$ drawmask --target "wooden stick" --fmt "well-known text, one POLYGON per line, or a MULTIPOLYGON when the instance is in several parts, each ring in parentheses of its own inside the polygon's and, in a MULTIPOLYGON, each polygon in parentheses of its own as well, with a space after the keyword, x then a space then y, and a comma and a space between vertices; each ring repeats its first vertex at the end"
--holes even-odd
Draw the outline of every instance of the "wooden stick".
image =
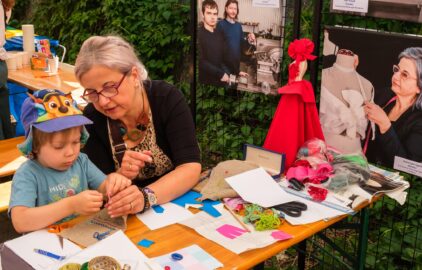
POLYGON ((225 207, 229 212, 247 232, 251 232, 249 228, 246 225, 238 216, 227 204, 223 202, 223 203, 225 207))

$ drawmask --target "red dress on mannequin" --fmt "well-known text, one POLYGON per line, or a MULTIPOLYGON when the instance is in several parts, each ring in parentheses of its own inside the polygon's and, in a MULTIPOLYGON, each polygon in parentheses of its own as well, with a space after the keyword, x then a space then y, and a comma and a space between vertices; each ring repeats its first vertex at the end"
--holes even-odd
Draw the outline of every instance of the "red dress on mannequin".
POLYGON ((306 70, 306 59, 312 59, 316 58, 310 54, 313 49, 313 44, 310 40, 304 39, 296 40, 289 45, 289 54, 295 61, 289 67, 289 83, 281 88, 277 91, 282 95, 276 110, 270 127, 265 140, 263 147, 267 149, 286 154, 286 158, 285 171, 289 168, 295 160, 297 152, 304 142, 310 139, 315 138, 324 139, 318 115, 313 88, 310 82, 301 79, 306 70))

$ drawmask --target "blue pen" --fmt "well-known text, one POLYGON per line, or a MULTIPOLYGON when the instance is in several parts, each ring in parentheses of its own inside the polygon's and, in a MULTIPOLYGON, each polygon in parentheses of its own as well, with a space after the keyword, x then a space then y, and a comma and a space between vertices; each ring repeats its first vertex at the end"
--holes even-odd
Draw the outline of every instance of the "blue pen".
POLYGON ((44 255, 57 260, 64 260, 65 258, 65 256, 56 255, 56 254, 40 249, 34 249, 34 253, 35 252, 39 254, 44 255))

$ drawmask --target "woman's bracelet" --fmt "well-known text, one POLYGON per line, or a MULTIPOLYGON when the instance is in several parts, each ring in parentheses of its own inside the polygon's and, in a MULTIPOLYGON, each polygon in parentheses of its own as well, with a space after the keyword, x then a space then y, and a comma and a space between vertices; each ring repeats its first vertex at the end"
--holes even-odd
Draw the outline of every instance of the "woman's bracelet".
POLYGON ((150 208, 148 197, 148 196, 144 190, 142 189, 144 188, 138 187, 144 198, 144 204, 143 209, 139 212, 137 213, 141 214, 143 213, 150 208))

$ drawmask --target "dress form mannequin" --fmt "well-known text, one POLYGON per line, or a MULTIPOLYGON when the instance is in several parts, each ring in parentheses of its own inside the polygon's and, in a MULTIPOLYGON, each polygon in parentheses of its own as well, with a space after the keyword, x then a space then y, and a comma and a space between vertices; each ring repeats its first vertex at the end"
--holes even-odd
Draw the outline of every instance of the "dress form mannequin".
POLYGON ((305 39, 295 40, 289 47, 289 54, 295 61, 289 65, 289 80, 288 84, 280 88, 278 91, 282 96, 278 105, 264 143, 263 147, 270 150, 287 154, 286 155, 285 171, 289 168, 295 160, 297 152, 304 142, 310 139, 317 138, 324 140, 324 138, 319 121, 315 100, 314 92, 311 83, 302 79, 307 69, 307 59, 313 60, 316 56, 310 55, 314 47, 312 41, 305 39), (307 48, 303 51, 298 49, 307 48), (296 47, 298 51, 294 51, 296 47))
POLYGON ((366 79, 356 72, 355 67, 357 63, 357 58, 351 51, 342 49, 338 51, 336 61, 332 67, 323 69, 322 74, 322 80, 320 110, 320 118, 322 127, 327 144, 332 146, 345 153, 355 153, 361 151, 361 140, 365 138, 365 133, 368 122, 365 116, 363 109, 364 101, 373 101, 374 91, 371 82, 366 79))

